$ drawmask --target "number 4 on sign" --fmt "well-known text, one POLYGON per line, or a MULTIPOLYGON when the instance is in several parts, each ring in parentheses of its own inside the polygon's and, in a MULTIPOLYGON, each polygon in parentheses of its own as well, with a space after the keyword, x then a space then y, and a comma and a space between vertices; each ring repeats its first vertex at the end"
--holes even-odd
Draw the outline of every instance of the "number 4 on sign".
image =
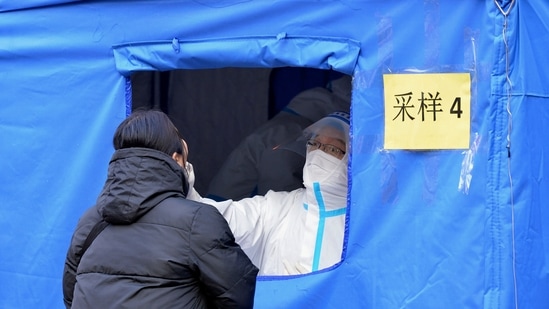
POLYGON ((452 114, 456 114, 457 116, 457 118, 461 118, 463 111, 461 107, 461 99, 460 97, 456 97, 451 107, 450 112, 452 114))

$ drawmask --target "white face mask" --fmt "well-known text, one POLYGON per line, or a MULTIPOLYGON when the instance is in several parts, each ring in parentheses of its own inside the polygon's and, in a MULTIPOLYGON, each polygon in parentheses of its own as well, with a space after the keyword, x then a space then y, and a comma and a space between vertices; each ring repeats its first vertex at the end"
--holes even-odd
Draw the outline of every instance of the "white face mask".
POLYGON ((305 165, 303 172, 304 183, 323 182, 334 174, 334 172, 341 168, 339 164, 343 164, 342 160, 330 155, 319 149, 311 151, 307 155, 305 165))
POLYGON ((192 164, 187 161, 184 166, 183 170, 187 179, 188 185, 189 183, 189 188, 192 188, 194 185, 195 180, 195 176, 192 164))

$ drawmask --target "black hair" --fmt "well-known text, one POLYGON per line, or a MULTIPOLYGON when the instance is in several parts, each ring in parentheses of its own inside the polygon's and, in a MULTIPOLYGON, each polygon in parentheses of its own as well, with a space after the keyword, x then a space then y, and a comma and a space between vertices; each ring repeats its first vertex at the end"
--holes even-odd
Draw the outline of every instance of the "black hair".
POLYGON ((171 156, 175 152, 179 154, 183 153, 182 137, 173 123, 167 115, 161 111, 155 110, 136 110, 117 127, 113 139, 113 145, 115 150, 127 148, 138 147, 154 149, 165 153, 171 156))

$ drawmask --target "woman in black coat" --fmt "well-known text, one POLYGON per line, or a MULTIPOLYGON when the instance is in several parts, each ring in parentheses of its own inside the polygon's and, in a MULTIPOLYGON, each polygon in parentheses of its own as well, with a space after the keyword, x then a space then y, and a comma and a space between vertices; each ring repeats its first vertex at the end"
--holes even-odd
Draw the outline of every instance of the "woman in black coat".
POLYGON ((66 259, 63 277, 64 302, 67 308, 252 308, 258 270, 235 242, 234 237, 226 221, 214 207, 186 199, 188 184, 185 170, 186 150, 178 131, 166 115, 158 111, 136 111, 122 122, 117 129, 113 140, 115 151, 109 164, 107 181, 94 206, 87 210, 80 219, 73 235, 66 259))

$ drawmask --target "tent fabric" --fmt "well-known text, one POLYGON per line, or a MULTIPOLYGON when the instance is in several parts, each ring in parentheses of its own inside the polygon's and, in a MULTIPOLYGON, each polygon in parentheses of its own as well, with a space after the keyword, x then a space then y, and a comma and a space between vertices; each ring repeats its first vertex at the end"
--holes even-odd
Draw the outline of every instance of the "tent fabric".
POLYGON ((199 68, 242 67, 258 67, 265 66, 270 67, 291 66, 314 67, 322 69, 336 68, 340 71, 346 73, 352 73, 355 66, 360 48, 358 42, 341 38, 305 37, 292 37, 283 32, 275 36, 257 37, 241 37, 194 41, 182 41, 176 38, 170 41, 129 43, 113 47, 117 70, 124 75, 129 75, 132 71, 149 70, 161 70, 199 68), (261 61, 249 56, 251 54, 261 54, 261 61))
MULTIPOLYGON (((351 110, 351 149, 346 241, 341 263, 320 272, 290 277, 260 277, 256 291, 255 308, 546 308, 549 303, 549 210, 544 206, 549 194, 545 154, 549 152, 546 120, 549 114, 549 64, 544 52, 549 42, 549 3, 531 0, 418 1, 282 1, 201 0, 197 1, 0 1, 0 226, 0 308, 62 308, 61 277, 65 253, 78 218, 93 203, 105 180, 107 163, 112 153, 112 133, 131 107, 131 73, 141 70, 212 69, 232 66, 267 69, 292 65, 332 70, 354 76, 351 110), (472 77, 470 149, 421 151, 387 150, 383 147, 384 126, 383 74, 411 72, 466 72, 472 77)), ((207 124, 190 132, 208 131, 207 124)))

